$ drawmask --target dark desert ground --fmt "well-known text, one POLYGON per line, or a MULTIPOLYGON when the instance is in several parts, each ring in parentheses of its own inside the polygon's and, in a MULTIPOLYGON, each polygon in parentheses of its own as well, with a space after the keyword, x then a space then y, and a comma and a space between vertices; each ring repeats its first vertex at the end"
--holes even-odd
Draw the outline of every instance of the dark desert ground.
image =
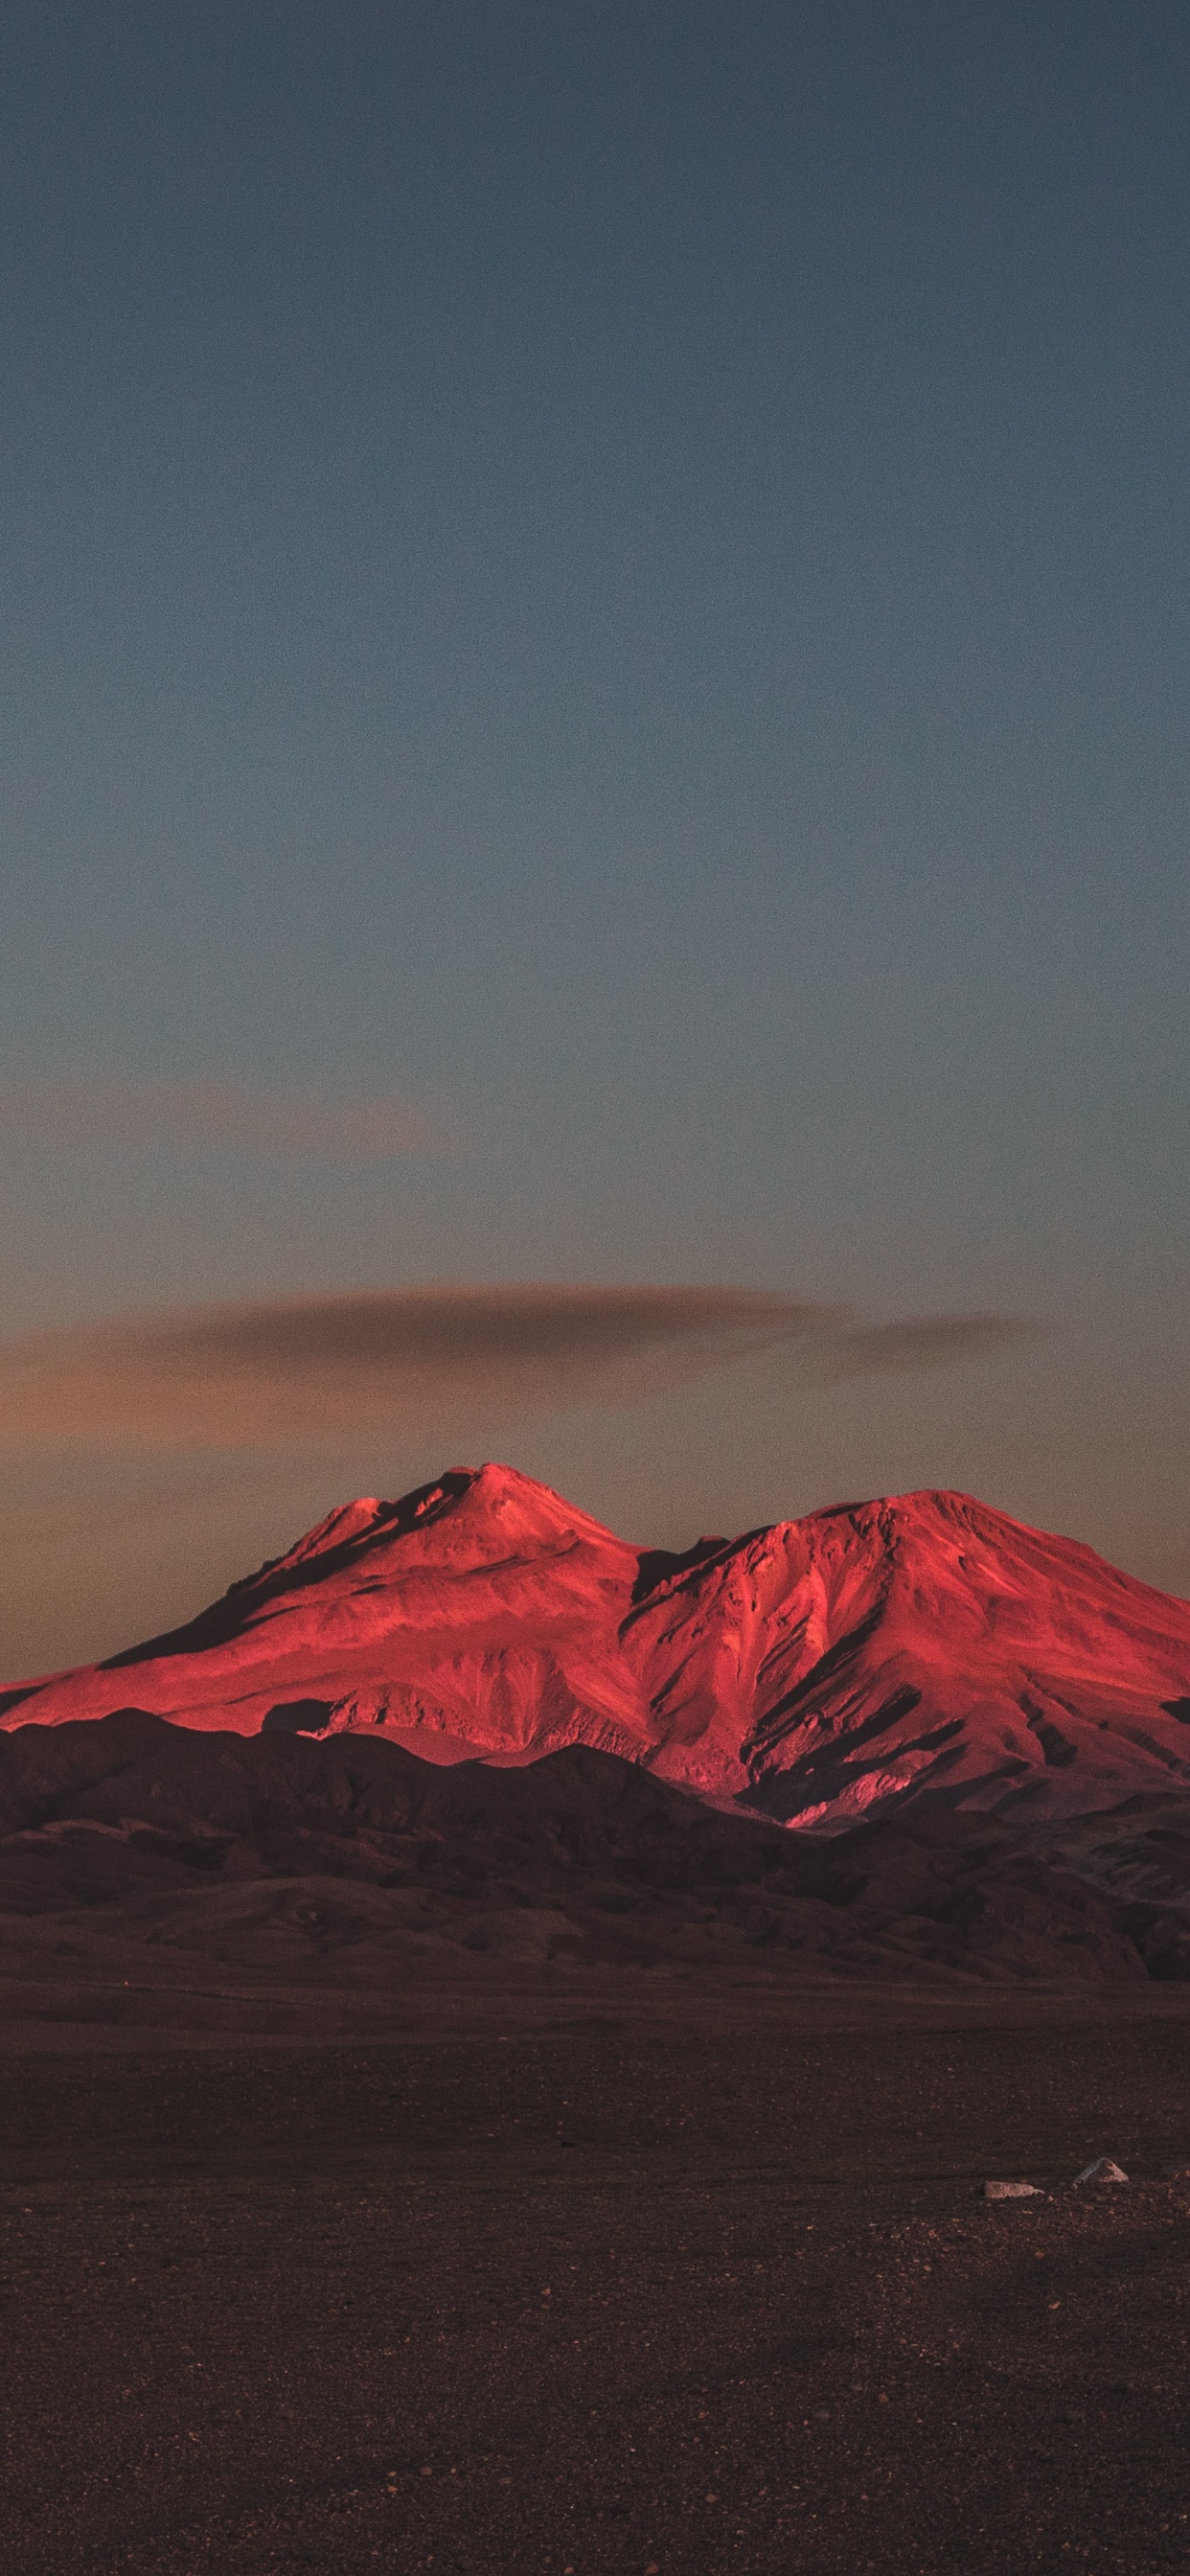
POLYGON ((10 2563, 33 2576, 256 2576, 295 2565, 617 2576, 723 2571, 1164 2570, 1186 2565, 1187 2258, 1190 2253, 1190 2001, 1173 1930, 1186 1853, 1173 1799, 1027 1837, 989 1817, 905 1815, 820 1841, 709 1808, 617 1759, 575 1746, 521 1771, 435 1768, 384 1742, 192 1736, 135 1716, 10 1734, 5 1748, 3 2149, 5 2425, 10 2563), (1102 2152, 1124 2165, 1128 2185, 1073 2187, 1075 2173, 1102 2152), (989 2205, 986 2177, 1028 2177, 1039 2197, 989 2205))
POLYGON ((1134 2575, 1186 2565, 1187 2256, 1190 2246, 1184 2003, 928 1999, 903 1991, 707 1996, 658 2012, 614 1987, 576 2012, 510 1996, 499 2032, 449 2023, 367 2046, 78 2044, 4 2060, 5 2415, 10 2563, 38 2576, 323 2568, 586 2571, 1116 2569, 1134 2575), (985 2172, 1029 2172, 1047 2196, 987 2206, 976 2192, 985 2172), (1127 2165, 1129 2186, 1070 2188, 1078 2165, 1106 2145, 1127 2165))

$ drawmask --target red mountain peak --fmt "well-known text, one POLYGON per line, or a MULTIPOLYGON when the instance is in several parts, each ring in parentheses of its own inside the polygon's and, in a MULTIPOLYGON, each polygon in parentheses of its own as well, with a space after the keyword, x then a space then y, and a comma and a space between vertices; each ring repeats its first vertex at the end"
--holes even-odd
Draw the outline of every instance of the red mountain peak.
POLYGON ((131 1704, 201 1729, 377 1730, 432 1758, 523 1762, 575 1741, 614 1751, 718 1800, 737 1796, 790 1823, 840 1824, 871 1808, 918 1799, 1028 1813, 1096 1809, 1144 1789, 1190 1783, 1190 1605, 1135 1582, 1079 1544, 1036 1531, 963 1494, 931 1491, 831 1507, 730 1540, 706 1537, 684 1553, 633 1548, 543 1484, 495 1462, 455 1469, 394 1502, 367 1496, 345 1505, 184 1627, 96 1666, 8 1696, 6 1725, 97 1716, 131 1704))

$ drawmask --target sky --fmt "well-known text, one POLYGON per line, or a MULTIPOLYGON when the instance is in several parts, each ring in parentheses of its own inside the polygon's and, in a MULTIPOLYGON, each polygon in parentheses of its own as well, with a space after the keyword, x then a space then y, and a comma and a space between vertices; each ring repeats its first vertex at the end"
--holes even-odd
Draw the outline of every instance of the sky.
POLYGON ((12 1678, 107 1652, 186 1614, 353 1491, 399 1492, 457 1461, 504 1456, 643 1543, 676 1544, 876 1492, 946 1484, 1089 1542, 1149 1582, 1190 1593, 1187 1189, 1190 20, 1153 0, 752 0, 425 1, 10 1, 0 27, 0 1466, 0 1675, 12 1678))

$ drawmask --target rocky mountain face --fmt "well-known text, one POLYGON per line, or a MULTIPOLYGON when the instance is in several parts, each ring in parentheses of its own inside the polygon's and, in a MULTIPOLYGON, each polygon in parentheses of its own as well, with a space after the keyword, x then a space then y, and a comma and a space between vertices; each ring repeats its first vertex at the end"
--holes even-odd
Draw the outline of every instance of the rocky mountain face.
POLYGON ((330 2030, 383 2028, 414 2002, 520 1989, 581 1999, 644 1980, 651 1994, 802 1988, 820 1978, 922 1985, 1134 1986, 1190 1980, 1190 1804, 1164 1796, 1058 1830, 918 1807, 829 1834, 801 1833, 691 1797, 632 1762, 577 1744, 528 1765, 428 1764, 369 1730, 312 1740, 295 1733, 244 1738, 189 1730, 133 1712, 52 1728, 19 1725, 0 1740, 0 1906, 7 2019, 330 2030))
POLYGON ((837 1829, 914 1804, 983 1810, 1025 1823, 1073 1817, 1190 1786, 1190 1605, 1131 1580, 1081 1545, 1034 1531, 961 1494, 932 1492, 832 1508, 730 1540, 706 1537, 682 1555, 632 1547, 542 1485, 499 1465, 457 1470, 397 1502, 353 1501, 186 1626, 89 1668, 0 1693, 0 1724, 12 1730, 141 1710, 187 1728, 247 1735, 367 1733, 436 1762, 521 1766, 573 1745, 609 1753, 717 1804, 737 1802, 779 1823, 837 1829))

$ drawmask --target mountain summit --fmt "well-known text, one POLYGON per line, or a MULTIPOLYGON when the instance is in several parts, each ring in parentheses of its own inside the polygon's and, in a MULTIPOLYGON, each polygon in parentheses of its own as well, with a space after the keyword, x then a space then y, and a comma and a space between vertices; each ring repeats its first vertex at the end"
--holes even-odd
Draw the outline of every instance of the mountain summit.
POLYGON ((544 1486, 500 1465, 452 1471, 394 1503, 365 1498, 346 1505, 188 1624, 92 1667, 0 1694, 0 1723, 9 1728, 99 1717, 131 1706, 204 1731, 378 1732, 431 1760, 523 1764, 574 1742, 616 1753, 714 1801, 739 1800, 787 1823, 827 1826, 919 1799, 1028 1817, 1092 1812, 1151 1789, 1190 1788, 1190 1604, 1131 1580, 1079 1544, 1037 1532, 959 1493, 929 1492, 831 1508, 732 1539, 704 1538, 684 1554, 634 1548, 544 1486))

